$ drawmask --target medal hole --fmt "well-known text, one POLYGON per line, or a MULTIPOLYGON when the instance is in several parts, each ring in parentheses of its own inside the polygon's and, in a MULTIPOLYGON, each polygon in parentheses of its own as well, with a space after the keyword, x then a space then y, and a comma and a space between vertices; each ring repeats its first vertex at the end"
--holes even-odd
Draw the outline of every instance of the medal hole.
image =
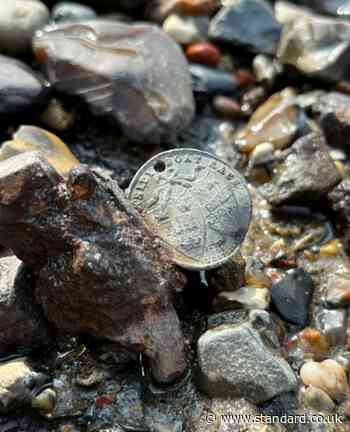
POLYGON ((154 170, 157 172, 161 172, 165 171, 166 167, 166 164, 162 161, 157 161, 154 165, 154 170))

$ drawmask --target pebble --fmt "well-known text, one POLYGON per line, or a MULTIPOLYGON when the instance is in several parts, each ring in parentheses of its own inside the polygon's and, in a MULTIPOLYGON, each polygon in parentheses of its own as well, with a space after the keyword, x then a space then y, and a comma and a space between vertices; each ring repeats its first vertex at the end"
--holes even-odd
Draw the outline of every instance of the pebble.
POLYGON ((334 239, 320 246, 319 253, 321 257, 333 257, 338 255, 341 249, 341 243, 338 239, 334 239))
POLYGON ((163 24, 163 29, 165 33, 166 33, 179 44, 184 45, 190 44, 201 41, 207 37, 209 23, 207 17, 198 17, 182 16, 173 14, 166 18, 163 24))
MULTIPOLYGON (((0 51, 5 52, 11 55, 17 55, 26 53, 30 54, 30 46, 32 38, 36 30, 43 28, 48 22, 50 17, 48 9, 41 1, 35 0, 1 0, 0 5, 0 51)), ((11 76, 10 71, 6 72, 11 76)))
MULTIPOLYGON (((335 223, 336 229, 344 245, 346 252, 350 251, 350 179, 345 179, 340 183, 329 193, 328 197, 331 208, 333 212, 335 223)), ((340 247, 339 240, 334 246, 334 252, 339 253, 339 245, 340 247)))
POLYGON ((238 87, 238 83, 235 77, 231 74, 224 71, 196 64, 190 64, 190 71, 192 78, 192 84, 194 93, 208 95, 227 95, 234 94, 238 87))
POLYGON ((251 309, 266 309, 269 307, 270 299, 270 294, 268 289, 264 288, 259 288, 247 286, 239 289, 239 290, 231 292, 222 292, 218 294, 214 300, 214 310, 218 312, 234 309, 240 308, 251 309))
POLYGON ((94 9, 90 7, 83 4, 72 2, 60 2, 55 5, 52 10, 52 14, 51 15, 53 22, 57 23, 68 22, 74 22, 76 21, 94 19, 98 17, 94 9))
POLYGON ((64 132, 68 130, 73 126, 75 119, 75 114, 71 111, 66 110, 62 103, 58 99, 54 98, 50 100, 50 101, 46 109, 41 116, 41 121, 49 128, 59 132, 64 132))
POLYGON ((239 83, 239 86, 243 88, 249 87, 253 85, 255 83, 255 79, 253 75, 248 69, 240 68, 235 71, 235 76, 239 83))
POLYGON ((242 113, 240 105, 237 101, 233 99, 226 96, 216 96, 213 100, 213 107, 217 115, 223 118, 232 120, 236 120, 242 117, 242 113))
POLYGON ((282 91, 273 95, 262 105, 257 109, 251 117, 248 123, 242 130, 238 132, 235 138, 235 143, 243 153, 250 153, 257 145, 264 143, 272 143, 275 149, 281 149, 287 147, 292 141, 295 136, 298 129, 299 123, 298 109, 295 103, 295 94, 292 89, 287 88, 282 91))
POLYGON ((62 24, 52 28, 47 28, 35 37, 33 43, 34 51, 38 60, 44 63, 45 72, 52 85, 61 92, 82 98, 88 105, 94 115, 107 115, 116 120, 129 138, 141 143, 148 142, 157 143, 164 139, 172 138, 188 127, 194 115, 194 102, 187 62, 179 46, 161 30, 154 25, 142 24, 131 25, 117 22, 101 20, 92 20, 69 24, 62 24))
POLYGON ((272 160, 273 159, 274 151, 274 147, 272 143, 266 142, 267 143, 262 143, 257 145, 250 154, 249 157, 249 164, 254 167, 257 166, 262 165, 272 160))
POLYGON ((327 283, 326 291, 325 296, 325 300, 326 304, 330 307, 346 307, 350 305, 350 274, 336 274, 330 276, 327 283))
POLYGON ((80 163, 72 153, 65 143, 58 138, 57 136, 46 130, 33 126, 21 126, 17 132, 14 135, 12 140, 3 143, 0 149, 0 161, 25 152, 35 151, 39 151, 58 172, 63 175, 67 175, 71 169, 80 163))
POLYGON ((255 321, 260 330, 255 328, 253 323, 248 321, 241 324, 232 325, 226 324, 207 331, 199 338, 197 345, 198 361, 200 373, 199 382, 201 389, 211 397, 243 397, 252 403, 261 403, 271 399, 282 393, 296 390, 296 379, 292 370, 286 361, 269 347, 265 345, 266 338, 261 335, 265 328, 263 323, 260 319, 255 321))
POLYGON ((282 66, 275 60, 263 54, 258 54, 260 55, 255 56, 253 62, 253 69, 255 77, 258 82, 265 83, 270 86, 274 84, 276 77, 282 73, 282 66))
POLYGON ((327 359, 320 363, 312 361, 305 363, 300 370, 300 377, 305 385, 311 385, 320 389, 327 393, 334 401, 340 402, 348 396, 350 390, 345 371, 337 362, 331 359, 327 359))
POLYGON ((283 204, 294 204, 310 206, 321 198, 326 196, 329 191, 340 182, 341 177, 332 160, 329 155, 327 145, 323 135, 318 132, 312 132, 300 138, 287 150, 281 155, 278 162, 275 167, 274 175, 272 181, 260 187, 260 191, 267 201, 273 206, 279 206, 283 204))
POLYGON ((205 15, 210 16, 214 12, 220 7, 220 0, 157 0, 151 3, 148 8, 147 14, 150 15, 153 20, 161 22, 168 16, 173 13, 176 13, 193 16, 198 16, 205 15))
POLYGON ((44 82, 25 63, 6 56, 0 55, 0 114, 5 115, 12 115, 29 108, 39 101, 44 92, 44 82))
POLYGON ((245 284, 259 288, 270 288, 272 283, 271 280, 264 270, 264 265, 261 260, 255 257, 247 257, 246 261, 245 276, 245 284))
POLYGON ((54 410, 56 402, 57 396, 55 390, 54 390, 50 388, 47 388, 37 394, 31 401, 31 406, 38 411, 43 414, 46 415, 50 413, 54 410))
POLYGON ((310 386, 301 389, 299 393, 299 398, 305 405, 310 407, 320 412, 334 412, 336 407, 335 403, 333 401, 326 392, 319 388, 310 385, 310 386))
POLYGON ((312 279, 309 274, 299 267, 298 269, 288 270, 282 280, 272 285, 271 292, 271 298, 272 302, 282 317, 287 321, 304 327, 308 321, 308 309, 312 297, 314 286, 312 279))
POLYGON ((318 330, 326 337, 330 345, 334 347, 344 345, 346 341, 347 321, 347 313, 346 309, 339 309, 333 310, 327 309, 319 305, 315 310, 314 314, 315 320, 315 325, 318 330))
POLYGON ((281 31, 281 26, 275 18, 273 12, 268 3, 262 0, 238 0, 227 6, 222 8, 216 16, 212 19, 209 31, 209 36, 214 40, 231 44, 235 46, 242 46, 256 53, 274 54, 276 50, 281 31))
POLYGON ((208 66, 216 67, 220 63, 221 55, 219 49, 214 45, 210 43, 206 42, 201 42, 203 43, 198 43, 190 45, 186 48, 186 56, 190 62, 202 64, 208 66))
POLYGON ((238 254, 228 260, 228 262, 215 269, 206 271, 206 277, 208 284, 208 286, 216 292, 234 291, 240 288, 244 283, 244 276, 245 262, 241 255, 238 254))

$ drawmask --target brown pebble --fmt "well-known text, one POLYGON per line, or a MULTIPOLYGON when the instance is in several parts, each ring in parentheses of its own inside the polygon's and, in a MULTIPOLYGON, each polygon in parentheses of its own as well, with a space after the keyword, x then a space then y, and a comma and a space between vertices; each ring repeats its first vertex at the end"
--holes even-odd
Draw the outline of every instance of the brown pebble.
POLYGON ((238 69, 235 73, 236 78, 238 81, 240 86, 243 87, 248 87, 255 83, 255 79, 253 75, 249 70, 245 69, 238 69))
POLYGON ((175 3, 175 9, 185 14, 192 15, 208 15, 212 13, 220 7, 220 0, 177 0, 175 3))
POLYGON ((236 119, 242 116, 242 113, 241 108, 239 103, 233 99, 230 98, 225 96, 218 96, 214 98, 213 103, 213 107, 215 111, 219 116, 231 119, 236 119))
POLYGON ((198 43, 189 45, 186 50, 186 55, 189 61, 192 62, 215 67, 219 64, 221 57, 220 51, 217 47, 210 43, 206 42, 198 43))

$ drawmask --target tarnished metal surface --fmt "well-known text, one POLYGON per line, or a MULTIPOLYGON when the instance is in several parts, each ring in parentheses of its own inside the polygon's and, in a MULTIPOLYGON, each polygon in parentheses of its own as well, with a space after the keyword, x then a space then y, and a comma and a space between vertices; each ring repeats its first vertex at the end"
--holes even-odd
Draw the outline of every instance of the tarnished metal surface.
POLYGON ((186 268, 201 270, 216 267, 224 262, 235 253, 243 240, 247 231, 251 216, 251 200, 245 181, 241 175, 219 159, 208 153, 190 149, 179 149, 162 152, 148 161, 136 174, 129 188, 128 194, 131 201, 144 216, 147 226, 175 250, 174 255, 174 262, 186 268))

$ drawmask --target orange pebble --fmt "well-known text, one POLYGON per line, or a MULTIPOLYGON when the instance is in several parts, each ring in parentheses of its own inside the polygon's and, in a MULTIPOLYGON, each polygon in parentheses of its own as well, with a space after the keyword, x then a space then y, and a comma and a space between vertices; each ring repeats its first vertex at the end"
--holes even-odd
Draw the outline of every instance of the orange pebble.
POLYGON ((235 75, 241 87, 248 87, 253 84, 254 84, 255 80, 254 77, 250 71, 246 69, 238 69, 235 73, 235 75))
POLYGON ((197 43, 189 45, 186 50, 186 55, 190 62, 199 63, 204 65, 216 67, 220 63, 221 55, 219 49, 212 44, 207 42, 203 42, 201 43, 197 43))

